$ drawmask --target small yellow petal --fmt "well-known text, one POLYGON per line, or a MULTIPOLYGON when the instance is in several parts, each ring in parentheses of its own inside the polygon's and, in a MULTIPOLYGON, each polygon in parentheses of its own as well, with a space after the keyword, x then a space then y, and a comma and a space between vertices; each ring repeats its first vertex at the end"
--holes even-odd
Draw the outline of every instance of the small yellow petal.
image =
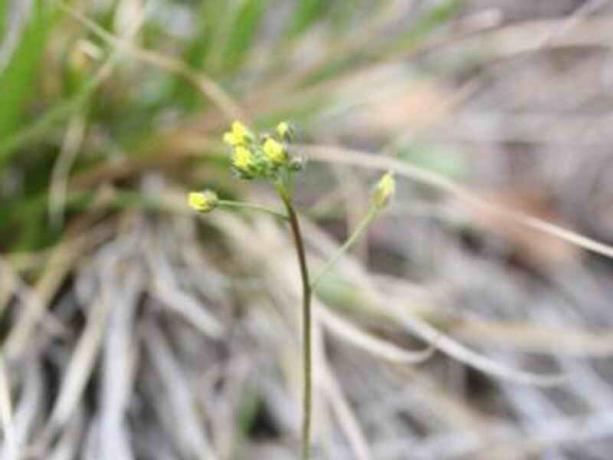
POLYGON ((224 143, 228 144, 232 146, 245 145, 252 135, 248 128, 244 124, 239 121, 233 121, 230 131, 224 132, 223 139, 224 143))
POLYGON ((246 170, 252 165, 253 161, 253 155, 251 151, 246 148, 242 146, 237 146, 235 149, 232 161, 234 166, 235 167, 240 170, 246 170))
POLYGON ((248 129, 244 124, 239 121, 234 121, 232 124, 232 132, 237 138, 241 139, 245 139, 250 133, 248 129))
POLYGON ((217 205, 219 200, 217 195, 214 191, 210 190, 206 190, 202 192, 190 192, 188 196, 188 205, 193 209, 200 212, 209 212, 213 210, 217 205))
POLYGON ((238 143, 235 136, 232 132, 225 132, 223 136, 223 142, 229 145, 234 146, 238 144, 238 143))
POLYGON ((279 165, 285 162, 286 158, 286 153, 283 145, 278 142, 272 138, 267 138, 262 147, 263 151, 270 162, 276 165, 279 165))

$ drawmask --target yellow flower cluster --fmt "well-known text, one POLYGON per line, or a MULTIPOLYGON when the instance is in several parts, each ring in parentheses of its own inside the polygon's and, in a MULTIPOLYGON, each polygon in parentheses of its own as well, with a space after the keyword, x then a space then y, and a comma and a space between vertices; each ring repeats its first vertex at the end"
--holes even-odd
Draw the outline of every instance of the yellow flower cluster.
POLYGON ((233 147, 232 162, 234 170, 243 179, 266 178, 275 178, 285 170, 296 170, 296 161, 291 161, 287 149, 287 143, 291 140, 292 134, 291 126, 286 122, 282 122, 277 125, 275 130, 276 136, 268 135, 259 136, 255 134, 239 121, 233 121, 230 130, 223 134, 223 141, 233 147))
MULTIPOLYGON (((263 178, 275 181, 286 181, 290 174, 302 169, 303 163, 300 158, 290 156, 287 145, 291 142, 293 135, 293 130, 290 124, 286 122, 281 122, 276 126, 274 135, 264 135, 260 136, 253 132, 249 128, 239 121, 234 121, 229 130, 223 134, 223 141, 232 147, 232 166, 234 171, 240 178, 247 179, 263 178)), ((201 192, 191 192, 188 196, 188 205, 193 209, 200 212, 210 212, 220 204, 217 194, 211 190, 205 190, 201 192)))

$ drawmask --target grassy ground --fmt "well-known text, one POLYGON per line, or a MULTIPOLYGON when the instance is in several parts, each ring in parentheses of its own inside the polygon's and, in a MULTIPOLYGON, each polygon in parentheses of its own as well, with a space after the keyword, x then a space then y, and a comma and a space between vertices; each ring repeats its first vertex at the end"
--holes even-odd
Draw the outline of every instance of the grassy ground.
POLYGON ((502 0, 352 0, 104 1, 0 0, 0 277, 1 326, 0 385, 1 458, 72 459, 298 459, 301 406, 300 291, 298 272, 286 229, 271 217, 238 211, 196 216, 185 204, 186 191, 211 186, 225 199, 247 199, 276 208, 274 194, 263 184, 236 181, 220 135, 235 118, 263 131, 288 118, 299 128, 295 152, 309 159, 297 187, 311 268, 321 267, 366 213, 371 184, 384 170, 396 171, 398 195, 361 241, 322 281, 315 298, 315 383, 314 458, 338 459, 545 458, 609 458, 613 432, 613 317, 611 313, 613 238, 613 159, 610 150, 612 8, 604 1, 513 2, 502 0))

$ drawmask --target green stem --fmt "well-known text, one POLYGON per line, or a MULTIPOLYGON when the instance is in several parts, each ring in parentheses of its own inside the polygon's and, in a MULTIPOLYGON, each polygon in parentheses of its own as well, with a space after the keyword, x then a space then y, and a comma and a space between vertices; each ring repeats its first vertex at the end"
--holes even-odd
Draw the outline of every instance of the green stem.
POLYGON ((299 264, 303 291, 303 303, 302 307, 303 319, 303 369, 304 374, 302 440, 302 460, 308 460, 310 456, 311 425, 312 413, 312 355, 311 332, 312 326, 311 297, 312 291, 310 285, 309 277, 303 238, 302 237, 298 217, 292 204, 291 197, 286 187, 281 184, 277 184, 277 191, 285 206, 289 220, 299 264))
POLYGON ((363 234, 378 215, 381 208, 374 205, 371 206, 367 213, 357 226, 353 232, 345 242, 329 260, 311 282, 310 288, 314 291, 317 285, 329 271, 338 261, 355 243, 363 234))
POLYGON ((228 208, 253 210, 257 211, 264 212, 278 218, 288 221, 288 216, 284 214, 264 206, 250 203, 242 202, 227 200, 218 200, 218 206, 228 208))

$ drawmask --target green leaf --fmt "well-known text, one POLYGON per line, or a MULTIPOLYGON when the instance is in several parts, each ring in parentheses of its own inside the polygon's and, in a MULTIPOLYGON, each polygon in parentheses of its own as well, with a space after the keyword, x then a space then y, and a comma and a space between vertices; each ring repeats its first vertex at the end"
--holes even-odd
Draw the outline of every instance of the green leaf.
POLYGON ((224 68, 232 70, 238 66, 251 49, 256 32, 261 22, 267 4, 267 0, 248 0, 243 2, 239 8, 225 46, 224 61, 224 68))
POLYGON ((418 44, 434 31, 438 27, 444 24, 455 16, 464 4, 466 0, 443 0, 425 13, 417 22, 417 23, 395 41, 392 48, 397 49, 409 48, 418 44))
POLYGON ((288 31, 289 37, 296 37, 302 33, 327 12, 333 2, 326 0, 300 0, 293 15, 288 31))
POLYGON ((3 43, 5 38, 5 31, 7 23, 7 10, 8 0, 0 0, 0 43, 3 43))
MULTIPOLYGON (((23 124, 26 111, 36 92, 32 89, 40 66, 52 17, 52 8, 49 1, 38 0, 33 3, 28 22, 24 27, 18 44, 12 55, 8 64, 0 76, 0 139, 4 139, 15 131, 23 124)), ((6 18, 6 4, 4 1, 1 10, 0 17, 6 18)))
POLYGON ((28 144, 44 138, 46 134, 58 124, 66 119, 83 105, 87 99, 97 86, 97 82, 92 79, 77 93, 64 101, 59 101, 46 112, 29 125, 23 127, 12 132, 0 141, 0 168, 21 148, 28 144))
MULTIPOLYGON (((253 42, 267 7, 268 0, 229 0, 225 2, 209 1, 203 3, 198 15, 197 30, 187 47, 183 58, 195 69, 203 69, 213 76, 224 77, 238 69, 253 47, 253 42)), ((185 108, 195 110, 203 100, 199 92, 193 88, 186 86, 182 80, 176 79, 174 83, 173 93, 185 108)))

